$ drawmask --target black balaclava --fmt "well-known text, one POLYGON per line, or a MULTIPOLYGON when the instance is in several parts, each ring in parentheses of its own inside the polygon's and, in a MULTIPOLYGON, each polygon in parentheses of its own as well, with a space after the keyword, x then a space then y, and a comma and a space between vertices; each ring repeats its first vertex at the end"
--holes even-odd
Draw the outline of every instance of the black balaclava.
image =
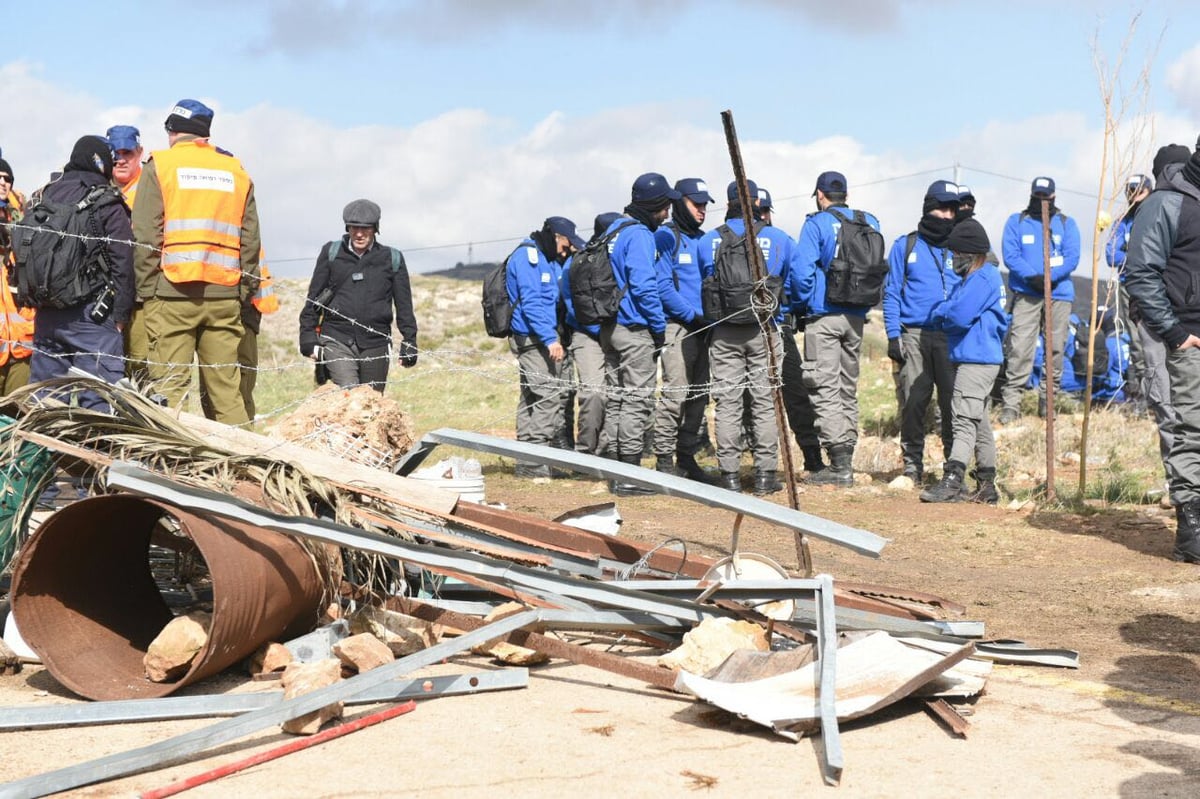
POLYGON ((544 226, 541 230, 535 231, 530 233, 530 237, 535 243, 547 261, 555 262, 558 261, 556 236, 548 227, 544 226))
POLYGON ((701 232, 701 224, 697 222, 691 210, 687 205, 684 198, 680 196, 680 199, 673 201, 671 217, 676 228, 683 234, 693 238, 697 237, 701 232))
POLYGON ((923 215, 917 226, 918 234, 932 247, 943 247, 947 237, 957 221, 955 217, 945 218, 934 216, 931 212, 936 209, 948 205, 928 196, 923 200, 923 215))
POLYGON ((1184 179, 1196 187, 1200 189, 1200 152, 1195 152, 1184 165, 1182 172, 1184 179))
POLYGON ((660 223, 654 215, 671 202, 664 197, 656 199, 632 202, 624 208, 624 213, 643 224, 652 231, 656 230, 660 223))
MULTIPOLYGON (((1031 195, 1029 204, 1026 210, 1028 216, 1041 219, 1041 203, 1043 198, 1037 196, 1031 195)), ((1049 215, 1051 218, 1060 212, 1055 203, 1054 198, 1049 198, 1049 215)))
POLYGON ((92 172, 103 176, 108 179, 112 178, 113 162, 112 152, 106 139, 92 135, 80 138, 76 143, 72 151, 70 159, 64 168, 64 172, 77 171, 92 172))

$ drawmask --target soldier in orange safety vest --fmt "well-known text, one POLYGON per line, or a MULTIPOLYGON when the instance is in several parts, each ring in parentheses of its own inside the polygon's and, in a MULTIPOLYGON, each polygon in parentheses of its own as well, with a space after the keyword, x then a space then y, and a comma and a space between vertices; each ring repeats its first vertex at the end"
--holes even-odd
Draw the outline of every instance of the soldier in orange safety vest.
POLYGON ((152 381, 173 408, 181 403, 189 386, 193 356, 199 360, 200 393, 207 396, 206 410, 211 419, 234 425, 250 421, 242 395, 238 353, 245 331, 242 315, 243 302, 259 291, 261 239, 252 181, 238 159, 208 141, 214 111, 196 100, 180 100, 165 121, 170 148, 153 152, 143 169, 133 214, 134 236, 139 245, 135 257, 138 299, 143 300, 152 381))
POLYGON ((21 222, 25 203, 23 196, 13 188, 13 172, 8 162, 0 158, 0 395, 6 395, 28 383, 30 378, 30 361, 34 311, 28 308, 18 308, 14 301, 14 293, 8 282, 8 272, 12 265, 11 225, 21 222))
MULTIPOLYGON (((109 128, 105 134, 114 153, 113 181, 121 192, 128 207, 133 208, 142 171, 142 160, 144 153, 138 128, 127 125, 117 125, 109 128)), ((140 385, 146 384, 149 378, 147 365, 148 343, 145 331, 142 301, 135 301, 131 317, 123 332, 126 358, 126 375, 140 385)))

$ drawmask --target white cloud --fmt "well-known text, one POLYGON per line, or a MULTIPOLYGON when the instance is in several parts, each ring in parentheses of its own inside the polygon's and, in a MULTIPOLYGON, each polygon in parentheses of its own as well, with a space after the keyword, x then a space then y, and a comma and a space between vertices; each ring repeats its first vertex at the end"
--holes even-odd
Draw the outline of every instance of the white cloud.
POLYGON ((1183 53, 1167 68, 1167 85, 1182 108, 1194 115, 1200 115, 1200 44, 1183 53))

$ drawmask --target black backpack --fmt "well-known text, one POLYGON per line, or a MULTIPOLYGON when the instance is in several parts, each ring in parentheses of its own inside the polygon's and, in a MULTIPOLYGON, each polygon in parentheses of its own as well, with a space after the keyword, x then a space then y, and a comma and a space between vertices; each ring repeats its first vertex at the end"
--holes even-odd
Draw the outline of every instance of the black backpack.
POLYGON ((72 203, 61 203, 39 200, 26 214, 18 235, 14 237, 16 302, 23 307, 71 308, 85 304, 113 280, 111 258, 96 216, 97 209, 124 201, 118 189, 110 185, 93 187, 82 200, 72 203))
MULTIPOLYGON (((764 226, 761 222, 754 224, 753 237, 739 236, 725 223, 717 229, 721 239, 714 255, 713 274, 703 279, 701 286, 702 304, 705 316, 723 324, 744 325, 757 325, 760 321, 754 310, 760 301, 756 294, 756 284, 747 246, 748 239, 757 247, 757 236, 764 226)), ((782 296, 783 278, 778 275, 767 275, 765 282, 767 292, 761 305, 765 317, 773 316, 778 310, 782 296)))
MULTIPOLYGON (((1085 380, 1088 363, 1088 339, 1090 335, 1090 324, 1088 319, 1083 318, 1075 328, 1075 349, 1070 361, 1080 384, 1085 380)), ((1101 328, 1096 334, 1092 360, 1093 374, 1094 378, 1103 378, 1107 373, 1109 366, 1109 355, 1106 334, 1101 328)))
MULTIPOLYGON (((522 244, 485 275, 482 286, 482 307, 485 331, 489 337, 506 338, 511 335, 511 323, 514 307, 509 299, 507 287, 507 263, 518 250, 527 245, 522 244)), ((518 306, 521 301, 518 296, 518 306)))
POLYGON ((598 325, 615 319, 625 292, 616 283, 609 252, 609 244, 621 231, 638 223, 628 220, 609 233, 592 240, 571 261, 568 285, 577 321, 584 326, 598 325))
POLYGON ((885 254, 885 243, 882 234, 871 226, 862 211, 854 211, 852 219, 833 208, 826 209, 841 220, 834 257, 826 269, 826 303, 844 306, 872 307, 880 302, 889 266, 885 254))

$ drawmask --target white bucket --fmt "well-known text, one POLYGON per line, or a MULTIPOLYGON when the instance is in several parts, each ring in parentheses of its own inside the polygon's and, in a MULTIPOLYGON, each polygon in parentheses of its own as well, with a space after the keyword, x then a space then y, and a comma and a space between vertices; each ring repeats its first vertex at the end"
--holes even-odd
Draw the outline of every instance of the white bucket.
POLYGON ((38 655, 32 650, 22 637, 17 627, 15 615, 10 612, 7 617, 7 621, 3 625, 3 640, 16 656, 40 662, 38 655))
POLYGON ((435 487, 458 494, 460 499, 475 503, 483 503, 485 498, 484 481, 478 462, 471 459, 466 461, 456 457, 416 471, 409 475, 410 478, 420 480, 435 487))

